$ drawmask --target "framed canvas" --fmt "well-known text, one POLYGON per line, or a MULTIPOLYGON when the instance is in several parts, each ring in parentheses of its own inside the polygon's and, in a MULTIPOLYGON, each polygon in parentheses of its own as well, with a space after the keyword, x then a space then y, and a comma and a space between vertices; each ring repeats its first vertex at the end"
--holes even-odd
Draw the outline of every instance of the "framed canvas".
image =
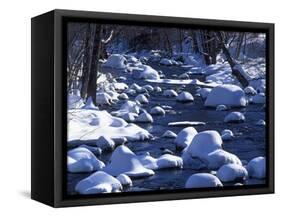
POLYGON ((61 10, 55 10, 45 14, 32 18, 32 187, 31 198, 55 207, 153 201, 180 199, 274 193, 274 24, 264 23, 213 20, 152 16, 61 10))

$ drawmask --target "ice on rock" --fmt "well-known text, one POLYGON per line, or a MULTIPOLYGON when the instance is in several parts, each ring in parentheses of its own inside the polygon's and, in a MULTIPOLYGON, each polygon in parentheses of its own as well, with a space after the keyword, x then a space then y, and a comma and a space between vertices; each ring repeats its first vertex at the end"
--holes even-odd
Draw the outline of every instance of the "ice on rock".
POLYGON ((143 177, 153 175, 154 173, 152 170, 145 168, 134 153, 127 147, 123 145, 121 145, 116 148, 112 154, 109 163, 104 169, 105 172, 111 175, 116 176, 123 174, 127 175, 130 177, 143 177))
POLYGON ((234 135, 232 131, 228 129, 226 129, 221 132, 221 137, 223 141, 233 140, 232 139, 234 138, 234 135))
POLYGON ((125 93, 123 93, 119 95, 118 98, 122 100, 126 100, 129 99, 128 95, 125 93))
POLYGON ((200 95, 203 99, 206 99, 207 98, 209 94, 212 90, 211 88, 201 88, 197 91, 198 95, 199 93, 200 95))
POLYGON ((90 194, 109 193, 114 192, 118 192, 122 191, 122 185, 119 180, 108 174, 102 171, 98 171, 86 178, 79 181, 75 187, 75 191, 80 194, 84 194, 85 195, 90 194))
POLYGON ((169 130, 167 130, 162 136, 162 137, 167 138, 176 138, 177 136, 178 135, 173 132, 169 130))
POLYGON ((85 105, 81 108, 86 109, 100 110, 99 109, 98 107, 94 105, 92 97, 88 97, 88 98, 85 105))
POLYGON ((176 91, 175 90, 167 89, 169 90, 165 90, 163 93, 163 96, 168 97, 177 97, 178 95, 176 91))
POLYGON ((155 106, 157 107, 153 107, 150 111, 150 114, 155 115, 165 115, 165 110, 159 106, 155 106))
POLYGON ((162 58, 164 59, 161 59, 160 64, 168 66, 172 66, 173 64, 174 63, 170 60, 166 58, 162 58))
POLYGON ((89 150, 87 148, 81 147, 79 147, 68 151, 67 156, 67 164, 68 172, 74 173, 89 172, 100 170, 105 166, 103 162, 97 159, 93 153, 89 150))
POLYGON ((182 102, 189 102, 194 101, 194 100, 193 96, 188 92, 184 91, 180 93, 176 98, 177 101, 182 102))
POLYGON ((255 89, 251 86, 247 86, 244 90, 245 94, 250 95, 256 95, 257 93, 255 89))
POLYGON ((247 101, 245 97, 244 91, 238 86, 230 84, 224 84, 213 88, 212 90, 208 95, 204 105, 210 107, 215 107, 222 104, 227 106, 234 107, 242 107, 246 106, 247 102, 247 101))
POLYGON ((142 104, 148 104, 148 102, 149 102, 147 98, 144 94, 140 94, 134 99, 137 101, 142 104))
POLYGON ((219 105, 216 107, 216 111, 224 111, 228 110, 228 107, 225 105, 219 105))
POLYGON ((100 154, 101 156, 102 150, 102 149, 98 147, 91 146, 84 144, 80 145, 79 147, 88 149, 89 150, 95 155, 99 156, 100 154))
POLYGON ((182 168, 183 166, 183 162, 182 158, 174 155, 169 154, 165 154, 163 155, 158 158, 156 164, 157 162, 158 169, 175 168, 182 168))
POLYGON ((248 163, 246 168, 248 172, 249 176, 250 177, 260 179, 264 179, 266 176, 266 161, 265 157, 257 157, 253 159, 248 163))
POLYGON ((257 124, 255 125, 261 126, 265 126, 266 124, 267 123, 263 120, 261 119, 255 123, 257 124))
POLYGON ((256 95, 251 98, 251 103, 258 104, 265 104, 266 100, 265 94, 264 93, 260 93, 256 95))
POLYGON ((126 59, 123 55, 117 54, 112 54, 114 55, 110 55, 107 60, 103 65, 103 66, 112 68, 121 69, 125 69, 126 67, 126 59))
POLYGON ((153 119, 151 115, 149 113, 145 112, 141 113, 135 120, 136 122, 145 123, 153 123, 153 119))
POLYGON ((135 120, 138 116, 138 114, 130 112, 126 113, 121 116, 125 121, 130 122, 134 122, 135 120))
POLYGON ((144 88, 149 92, 155 91, 154 90, 154 88, 150 85, 146 84, 148 85, 144 85, 143 88, 144 88))
POLYGON ((197 133, 196 129, 192 127, 189 127, 185 128, 179 132, 175 140, 176 146, 176 147, 180 149, 185 149, 183 148, 189 147, 194 137, 197 133))
POLYGON ((117 180, 119 180, 119 181, 122 185, 123 186, 132 186, 132 181, 129 176, 128 176, 125 174, 121 174, 117 176, 117 180))
POLYGON ((219 181, 226 182, 231 182, 239 180, 244 180, 247 178, 248 174, 247 170, 242 166, 237 164, 226 164, 222 166, 221 166, 217 172, 217 177, 221 180, 219 181))
POLYGON ((110 137, 106 136, 100 136, 97 141, 96 144, 97 146, 103 150, 110 150, 110 151, 114 149, 115 145, 115 143, 110 137))
POLYGON ((223 186, 220 180, 215 176, 211 174, 207 173, 196 173, 198 174, 194 174, 189 177, 185 184, 185 188, 200 188, 215 187, 219 187, 223 186))
POLYGON ((111 105, 112 103, 112 98, 108 93, 104 92, 100 92, 96 94, 96 104, 99 105, 111 105))
POLYGON ((224 122, 229 123, 238 123, 243 122, 245 121, 245 117, 242 113, 238 112, 233 112, 229 113, 224 119, 224 122))

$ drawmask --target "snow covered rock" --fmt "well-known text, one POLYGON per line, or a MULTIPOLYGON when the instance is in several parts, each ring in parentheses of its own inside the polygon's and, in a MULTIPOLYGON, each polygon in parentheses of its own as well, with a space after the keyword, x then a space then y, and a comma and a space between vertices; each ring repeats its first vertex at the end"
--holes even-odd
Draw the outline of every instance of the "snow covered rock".
POLYGON ((143 88, 144 88, 149 92, 155 91, 154 90, 154 88, 150 85, 146 84, 148 85, 144 85, 143 88))
POLYGON ((134 113, 138 114, 140 112, 140 108, 139 104, 133 101, 127 100, 129 101, 127 101, 122 105, 118 111, 115 111, 111 112, 111 114, 116 116, 121 117, 125 114, 130 113, 134 113))
POLYGON ((217 172, 217 177, 221 180, 219 181, 226 182, 231 182, 239 180, 243 180, 247 178, 248 174, 247 170, 242 166, 237 164, 226 164, 222 166, 221 166, 217 172))
POLYGON ((154 88, 155 93, 156 91, 157 93, 162 92, 162 91, 161 87, 157 86, 154 88))
POLYGON ((256 95, 257 93, 255 89, 251 86, 247 86, 244 90, 245 94, 250 95, 256 95))
POLYGON ((148 104, 149 101, 148 100, 144 94, 140 94, 134 99, 137 101, 142 104, 148 104))
POLYGON ((161 59, 160 64, 163 65, 168 66, 172 66, 173 64, 174 63, 170 60, 166 58, 162 58, 164 59, 161 59))
POLYGON ((228 141, 233 139, 234 137, 234 135, 232 131, 228 129, 226 129, 221 132, 221 137, 223 141, 228 141))
POLYGON ((136 122, 145 123, 153 123, 153 119, 151 115, 149 113, 145 112, 141 113, 135 120, 136 122))
POLYGON ((264 93, 260 93, 252 97, 251 102, 251 103, 258 104, 265 104, 266 100, 265 94, 264 93))
POLYGON ((163 93, 163 96, 168 97, 177 97, 178 95, 176 91, 169 89, 167 91, 166 89, 163 93))
POLYGON ((211 174, 207 173, 196 173, 198 174, 194 174, 189 177, 185 184, 185 188, 200 188, 215 187, 219 187, 223 186, 220 180, 215 176, 211 174))
POLYGON ((245 121, 245 117, 242 113, 238 112, 233 112, 229 113, 224 119, 224 122, 229 123, 236 123, 243 122, 245 121))
POLYGON ((156 80, 160 79, 159 73, 154 69, 150 66, 146 65, 142 65, 137 68, 134 68, 132 72, 134 77, 138 78, 139 79, 149 79, 156 80))
POLYGON ((162 137, 167 138, 176 138, 177 136, 178 135, 173 132, 169 130, 167 130, 162 136, 162 137))
POLYGON ((194 137, 197 133, 196 129, 192 127, 189 127, 185 128, 179 132, 174 142, 176 143, 176 147, 180 149, 185 149, 183 148, 189 147, 194 137))
POLYGON ((177 101, 182 102, 189 102, 194 101, 194 100, 193 96, 188 92, 184 91, 180 93, 176 98, 177 101))
POLYGON ((103 65, 103 66, 112 68, 121 69, 125 69, 126 67, 126 59, 123 55, 117 54, 112 54, 114 55, 110 55, 107 60, 103 65))
POLYGON ((125 121, 130 122, 134 122, 135 120, 138 116, 138 114, 130 112, 126 113, 121 116, 125 121))
POLYGON ((105 166, 103 162, 97 159, 93 153, 89 150, 87 148, 81 147, 79 147, 68 151, 67 156, 67 164, 68 172, 74 173, 89 172, 100 170, 105 166))
POLYGON ((91 146, 84 144, 80 145, 79 147, 88 149, 90 151, 95 155, 97 156, 101 155, 102 151, 102 149, 98 147, 91 146))
POLYGON ((128 85, 122 82, 113 82, 115 83, 111 83, 110 86, 113 90, 122 91, 126 90, 127 88, 128 90, 128 85))
POLYGON ((212 90, 211 88, 201 88, 196 92, 199 93, 202 98, 205 99, 207 98, 209 94, 212 90))
POLYGON ((126 100, 129 99, 128 95, 125 93, 123 93, 119 95, 118 98, 122 100, 126 100))
POLYGON ((117 179, 110 175, 102 171, 98 171, 86 178, 78 182, 78 183, 75 187, 75 191, 79 193, 80 194, 94 194, 105 193, 118 192, 122 191, 122 184, 117 179))
POLYGON ((136 90, 132 89, 128 89, 124 92, 127 94, 131 96, 137 95, 135 94, 137 93, 136 90))
POLYGON ((216 111, 224 111, 228 110, 228 107, 225 105, 219 105, 216 107, 216 111))
POLYGON ((163 155, 158 158, 156 163, 158 167, 158 169, 175 168, 182 168, 183 166, 183 162, 181 157, 180 159, 180 157, 169 154, 165 154, 163 155))
POLYGON ((265 157, 257 157, 253 159, 248 163, 248 164, 246 168, 248 172, 249 176, 250 177, 259 179, 263 179, 266 178, 266 161, 265 157))
POLYGON ((123 174, 127 175, 130 177, 143 177, 153 175, 154 173, 151 169, 146 169, 138 159, 136 155, 127 147, 123 145, 121 145, 116 148, 112 154, 109 163, 104 169, 105 172, 114 176, 119 176, 117 175, 123 174))
POLYGON ((85 105, 81 108, 86 109, 100 110, 99 109, 98 107, 94 105, 92 98, 93 97, 88 97, 88 98, 85 105))
POLYGON ((113 150, 115 146, 115 143, 110 137, 106 136, 100 136, 97 141, 96 144, 97 146, 103 150, 113 150))
POLYGON ((210 107, 215 107, 222 104, 227 106, 236 107, 242 107, 246 106, 247 102, 244 92, 239 86, 228 84, 224 84, 226 85, 221 85, 214 87, 210 93, 209 93, 204 105, 210 107))
POLYGON ((155 115, 165 115, 165 110, 159 106, 155 106, 157 107, 153 107, 150 111, 150 114, 155 115))
POLYGON ((189 77, 188 73, 184 72, 186 73, 181 74, 179 77, 179 79, 189 79, 189 77))
POLYGON ((132 181, 129 176, 128 176, 125 174, 121 174, 117 176, 117 180, 119 180, 119 181, 122 185, 123 186, 132 186, 132 181))
POLYGON ((261 119, 255 123, 257 124, 255 125, 261 126, 265 126, 266 124, 267 123, 263 120, 261 119))
POLYGON ((99 105, 111 105, 112 103, 112 98, 108 93, 104 92, 100 92, 96 94, 96 104, 99 105))

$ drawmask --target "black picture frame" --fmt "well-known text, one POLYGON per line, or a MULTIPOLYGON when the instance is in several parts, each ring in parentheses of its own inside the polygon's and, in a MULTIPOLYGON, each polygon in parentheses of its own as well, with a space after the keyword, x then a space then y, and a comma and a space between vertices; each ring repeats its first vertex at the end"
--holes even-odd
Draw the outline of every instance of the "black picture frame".
POLYGON ((263 23, 186 18, 123 14, 65 10, 54 10, 42 15, 32 18, 31 40, 32 64, 31 62, 32 85, 31 89, 32 95, 32 119, 31 170, 32 174, 31 181, 31 198, 54 207, 62 207, 73 206, 139 202, 183 199, 230 196, 274 193, 274 24, 270 23, 263 23), (205 189, 143 192, 135 192, 116 194, 105 194, 97 197, 89 196, 68 196, 65 194, 66 184, 66 154, 66 125, 67 121, 66 104, 66 73, 65 66, 66 62, 65 35, 65 24, 70 21, 92 21, 109 23, 144 25, 152 25, 170 27, 170 26, 227 30, 232 31, 265 32, 267 37, 266 47, 267 95, 267 121, 266 132, 268 144, 267 157, 267 180, 265 185, 259 186, 236 186, 235 188, 225 187, 218 189, 205 189))

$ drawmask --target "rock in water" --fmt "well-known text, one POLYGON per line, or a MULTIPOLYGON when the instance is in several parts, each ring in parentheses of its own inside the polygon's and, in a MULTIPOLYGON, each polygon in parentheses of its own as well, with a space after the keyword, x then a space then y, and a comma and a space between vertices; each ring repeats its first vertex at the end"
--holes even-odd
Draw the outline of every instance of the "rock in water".
POLYGON ((257 157, 253 159, 248 163, 247 168, 246 166, 249 176, 255 178, 262 179, 266 178, 266 161, 265 157, 257 157))
POLYGON ((261 126, 265 126, 266 124, 267 123, 263 120, 261 119, 255 123, 257 124, 255 125, 261 126))
POLYGON ((219 105, 216 107, 216 111, 224 111, 228 110, 227 106, 225 105, 219 105))
POLYGON ((153 175, 154 173, 151 169, 146 169, 138 159, 136 155, 127 147, 123 145, 121 145, 116 148, 112 154, 112 155, 109 162, 110 162, 104 169, 105 172, 111 175, 116 176, 123 174, 127 175, 130 177, 143 177, 153 175))
POLYGON ((168 97, 177 97, 178 95, 176 91, 169 89, 167 91, 166 89, 163 93, 163 96, 168 97))
POLYGON ((130 122, 134 122, 135 120, 138 116, 138 114, 130 112, 126 113, 125 114, 121 116, 125 121, 130 122))
POLYGON ((132 181, 129 176, 128 176, 125 174, 121 174, 117 176, 117 178, 123 186, 132 186, 132 181))
POLYGON ((223 182, 231 182, 239 180, 243 180, 247 178, 248 174, 247 170, 242 166, 237 164, 226 164, 219 168, 219 169, 217 172, 217 177, 223 182))
POLYGON ((153 107, 150 111, 150 114, 155 115, 165 115, 165 110, 159 106, 155 106, 157 107, 153 107))
POLYGON ((234 135, 232 131, 228 129, 226 129, 221 132, 221 137, 223 141, 228 141, 233 139, 234 137, 234 135))
POLYGON ((103 150, 113 150, 115 146, 115 142, 109 137, 107 136, 100 136, 96 143, 97 146, 103 150))
POLYGON ((80 194, 93 194, 104 193, 119 192, 122 190, 122 186, 120 182, 117 179, 110 175, 102 171, 98 171, 86 178, 78 182, 78 183, 75 187, 75 191, 79 193, 80 194))
POLYGON ((151 115, 146 112, 144 112, 138 116, 135 121, 137 122, 144 123, 153 123, 153 119, 151 115))
POLYGON ((257 93, 255 89, 251 86, 249 86, 245 88, 244 91, 247 95, 256 95, 257 93))
POLYGON ((239 86, 228 84, 224 84, 213 88, 211 92, 209 93, 204 105, 207 106, 211 107, 215 107, 222 104, 227 106, 234 107, 242 107, 246 106, 247 102, 244 92, 239 86))
POLYGON ((229 123, 238 123, 243 122, 245 121, 245 117, 242 113, 238 112, 231 112, 231 113, 227 115, 224 119, 224 122, 229 123))
POLYGON ((162 136, 162 137, 167 138, 176 138, 177 136, 178 135, 173 132, 169 130, 167 130, 162 136))
POLYGON ((129 99, 128 95, 125 93, 123 93, 119 95, 118 98, 122 100, 124 100, 129 99))
POLYGON ((252 98, 251 102, 255 104, 265 104, 266 100, 265 94, 264 93, 260 93, 256 95, 252 97, 252 98))
POLYGON ((148 102, 148 100, 144 94, 140 94, 134 99, 137 101, 142 104, 147 104, 148 102))
POLYGON ((192 127, 187 127, 180 131, 175 140, 176 146, 176 147, 180 149, 185 149, 183 148, 189 147, 189 146, 191 143, 194 137, 197 133, 196 129, 192 127))
POLYGON ((188 92, 184 91, 185 92, 181 92, 177 97, 176 100, 180 102, 190 102, 194 101, 194 99, 192 95, 188 92))
POLYGON ((219 187, 223 186, 219 179, 215 176, 211 174, 207 173, 196 173, 198 174, 194 174, 189 177, 185 184, 185 188, 200 188, 215 187, 219 187))

